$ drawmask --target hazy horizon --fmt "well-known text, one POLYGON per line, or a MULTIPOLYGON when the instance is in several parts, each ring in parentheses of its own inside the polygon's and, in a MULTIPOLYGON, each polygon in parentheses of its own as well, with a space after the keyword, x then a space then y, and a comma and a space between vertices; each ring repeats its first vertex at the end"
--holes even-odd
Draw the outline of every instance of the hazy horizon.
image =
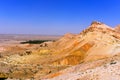
POLYGON ((28 36, 26 35, 35 36, 63 36, 65 34, 61 35, 57 35, 47 34, 17 34, 5 33, 7 34, 3 33, 5 34, 0 33, 0 35, 4 36, 3 35, 9 36, 7 35, 23 35, 28 36))
POLYGON ((120 10, 119 0, 0 0, 0 34, 35 34, 48 35, 62 35, 69 32, 72 33, 79 33, 90 25, 92 21, 99 21, 104 23, 108 25, 113 27, 119 24, 120 24, 120 10))

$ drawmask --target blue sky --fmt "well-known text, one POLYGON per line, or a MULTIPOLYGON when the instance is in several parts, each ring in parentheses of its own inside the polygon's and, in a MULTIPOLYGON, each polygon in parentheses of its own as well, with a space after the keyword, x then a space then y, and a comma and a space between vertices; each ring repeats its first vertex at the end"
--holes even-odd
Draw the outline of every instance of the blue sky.
POLYGON ((78 33, 89 26, 91 22, 95 20, 98 21, 103 22, 110 26, 114 26, 113 27, 119 24, 120 24, 120 0, 0 0, 0 34, 37 34, 56 35, 62 35, 68 32, 74 33, 78 33))

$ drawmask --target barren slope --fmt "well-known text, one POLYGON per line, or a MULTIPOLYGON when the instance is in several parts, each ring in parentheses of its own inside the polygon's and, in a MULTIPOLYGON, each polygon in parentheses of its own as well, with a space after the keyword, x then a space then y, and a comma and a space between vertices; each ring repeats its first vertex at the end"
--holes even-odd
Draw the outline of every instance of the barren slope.
MULTIPOLYGON (((68 69, 64 71, 62 71, 46 76, 46 78, 49 78, 57 77, 55 79, 60 80, 58 79, 67 80, 72 80, 79 79, 79 78, 82 74, 82 72, 72 73, 76 70, 76 72, 78 68, 79 69, 83 70, 83 72, 87 72, 83 69, 85 68, 88 69, 92 67, 94 67, 93 70, 94 72, 94 68, 97 68, 97 66, 99 67, 98 71, 103 68, 98 66, 105 66, 104 65, 103 63, 105 63, 104 59, 108 59, 114 56, 119 54, 120 52, 120 34, 118 33, 112 28, 102 23, 97 22, 93 22, 90 27, 89 27, 81 33, 72 37, 65 37, 65 36, 53 44, 56 46, 59 46, 58 48, 54 47, 58 51, 60 46, 60 51, 60 52, 56 54, 60 55, 58 54, 62 55, 61 54, 63 55, 56 58, 58 59, 54 62, 54 65, 75 65, 79 64, 81 65, 76 69, 76 66, 74 71, 74 69, 71 68, 70 70, 68 69), (99 60, 102 60, 103 58, 103 62, 99 62, 99 60), (77 73, 81 73, 79 77, 77 73), (77 75, 77 78, 73 77, 76 75, 77 75), (98 62, 94 62, 94 61, 97 61, 98 59, 98 62), (93 62, 92 64, 91 61, 93 61, 93 62), (60 76, 58 75, 63 75, 61 76, 59 77, 60 76), (82 66, 83 67, 79 67, 81 66, 82 66), (64 58, 63 56, 64 54, 64 58), (67 75, 66 73, 67 71, 67 75), (68 39, 65 39, 66 38, 68 39)), ((89 75, 87 79, 84 79, 80 78, 80 80, 91 80, 91 79, 95 80, 97 79, 92 79, 97 77, 92 76, 92 78, 89 78, 89 75)), ((103 74, 103 72, 99 72, 98 75, 103 74)), ((109 69, 110 65, 109 67, 108 65, 106 69, 109 69)), ((99 78, 99 80, 103 79, 105 78, 99 78)), ((108 73, 107 77, 108 77, 112 74, 109 75, 108 73)), ((106 63, 107 64, 111 63, 110 62, 106 63)), ((116 67, 115 67, 115 71, 116 69, 118 66, 116 67)), ((111 69, 114 69, 114 68, 113 66, 111 69)), ((96 73, 97 75, 97 69, 96 72, 93 73, 96 73)), ((117 74, 117 79, 119 78, 117 74)), ((108 79, 106 78, 105 80, 108 80, 109 78, 108 79)), ((118 63, 119 65, 119 61, 118 59, 118 63)), ((88 74, 84 75, 87 76, 87 75, 88 74)), ((38 76, 35 77, 38 78, 38 76)), ((91 75, 93 75, 92 73, 91 75)), ((106 73, 107 75, 107 72, 106 73)), ((115 79, 115 76, 114 77, 115 79)))
MULTIPOLYGON (((93 22, 88 28, 84 30, 79 34, 73 34, 69 33, 64 35, 63 37, 56 41, 50 42, 46 42, 41 44, 35 45, 23 44, 19 44, 16 46, 12 46, 0 49, 4 54, 9 53, 11 55, 7 55, 1 58, 0 59, 0 76, 2 76, 12 78, 16 78, 27 79, 29 78, 34 79, 32 78, 39 79, 51 79, 58 80, 60 79, 65 80, 69 79, 70 80, 80 79, 81 80, 87 80, 85 76, 89 75, 88 78, 91 77, 90 79, 96 80, 94 76, 93 77, 93 73, 96 75, 100 75, 104 72, 99 71, 101 69, 104 70, 104 64, 106 67, 106 71, 109 67, 113 70, 115 68, 115 71, 117 67, 112 67, 112 68, 108 65, 106 65, 111 63, 112 57, 115 59, 112 59, 118 62, 114 64, 116 65, 120 64, 118 58, 116 58, 120 56, 114 57, 120 53, 120 35, 116 30, 116 29, 110 27, 102 23, 98 22, 93 22), (93 70, 91 75, 85 72, 87 72, 87 70, 91 72, 89 69, 93 70), (82 73, 86 73, 84 76, 82 73), (97 70, 98 71, 100 72, 97 74, 97 70), (73 66, 76 65, 78 66, 73 66)), ((108 75, 110 74, 106 75, 109 76, 112 74, 108 75)), ((101 79, 100 76, 99 79, 101 79)))
POLYGON ((119 47, 120 49, 120 39, 119 41, 120 37, 119 38, 120 34, 116 33, 113 28, 111 28, 104 24, 96 22, 92 23, 90 27, 79 34, 73 35, 75 34, 67 34, 64 36, 59 40, 53 43, 52 46, 53 54, 59 55, 56 58, 56 62, 55 60, 54 65, 72 65, 79 64, 81 62, 90 61, 112 56, 118 53, 119 51, 120 53, 119 47))

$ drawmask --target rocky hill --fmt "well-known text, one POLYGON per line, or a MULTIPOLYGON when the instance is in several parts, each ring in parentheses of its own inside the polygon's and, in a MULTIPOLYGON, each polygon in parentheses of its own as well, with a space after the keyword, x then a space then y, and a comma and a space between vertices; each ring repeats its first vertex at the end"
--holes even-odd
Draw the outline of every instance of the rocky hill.
POLYGON ((113 28, 108 26, 103 23, 97 22, 92 22, 90 26, 86 29, 81 32, 82 33, 76 34, 68 33, 63 36, 59 39, 55 41, 45 42, 41 44, 30 45, 28 44, 21 44, 7 48, 8 49, 4 48, 5 50, 4 54, 9 53, 11 54, 9 55, 3 56, 0 60, 0 76, 2 76, 15 79, 34 79, 39 80, 37 79, 50 80, 100 80, 119 80, 119 76, 120 72, 117 70, 119 70, 120 58, 120 34, 118 28, 113 28))
POLYGON ((116 29, 110 27, 102 23, 98 22, 93 22, 88 28, 84 30, 79 34, 74 35, 72 34, 68 34, 64 36, 59 40, 52 44, 53 45, 54 43, 54 49, 59 51, 57 51, 57 54, 60 56, 52 63, 55 65, 76 65, 78 66, 71 67, 62 71, 52 74, 48 75, 45 79, 56 80, 93 80, 119 80, 119 76, 117 73, 120 73, 120 72, 118 72, 119 66, 119 62, 118 58, 117 61, 115 56, 117 56, 119 59, 120 47, 120 35, 116 30, 116 29), (101 74, 106 73, 103 75, 101 74), (114 75, 112 74, 113 72, 114 74, 114 75), (103 69, 105 68, 106 70, 103 69))
POLYGON ((79 34, 65 34, 62 38, 57 41, 53 43, 52 44, 53 53, 54 52, 56 53, 54 54, 61 55, 60 57, 59 55, 54 63, 56 65, 74 65, 78 64, 82 62, 91 61, 104 58, 112 56, 118 53, 119 51, 120 46, 119 42, 120 44, 119 38, 120 40, 120 34, 118 33, 112 28, 102 23, 98 22, 93 22, 88 28, 84 30, 79 34))

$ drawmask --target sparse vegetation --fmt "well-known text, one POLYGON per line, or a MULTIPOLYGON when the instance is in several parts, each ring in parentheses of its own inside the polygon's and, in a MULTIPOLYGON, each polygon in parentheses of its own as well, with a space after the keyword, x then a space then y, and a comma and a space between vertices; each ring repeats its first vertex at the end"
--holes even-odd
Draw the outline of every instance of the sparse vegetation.
POLYGON ((20 42, 20 44, 41 44, 41 43, 50 41, 52 40, 28 40, 30 41, 20 42))
POLYGON ((112 61, 111 60, 110 65, 115 64, 118 62, 112 61))

